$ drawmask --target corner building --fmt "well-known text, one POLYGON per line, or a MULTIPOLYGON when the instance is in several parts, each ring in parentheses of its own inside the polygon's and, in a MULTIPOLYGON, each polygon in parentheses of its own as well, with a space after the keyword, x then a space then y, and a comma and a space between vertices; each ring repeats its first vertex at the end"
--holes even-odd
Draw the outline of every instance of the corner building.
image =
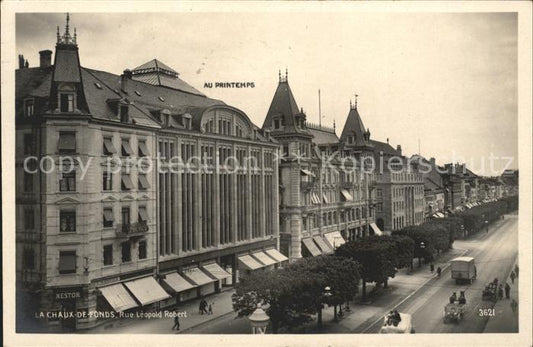
POLYGON ((129 311, 157 309, 219 290, 226 285, 233 285, 241 273, 275 266, 286 259, 278 250, 278 190, 277 141, 263 135, 243 112, 218 100, 210 99, 182 80, 174 70, 155 59, 118 75, 81 66, 76 34, 71 36, 68 19, 63 36, 58 33, 53 63, 51 50, 41 51, 40 67, 30 67, 21 55, 16 73, 16 252, 17 332, 55 332, 87 329, 109 321, 109 314, 93 314, 99 312, 118 314, 129 311), (46 171, 38 170, 41 162, 46 171))

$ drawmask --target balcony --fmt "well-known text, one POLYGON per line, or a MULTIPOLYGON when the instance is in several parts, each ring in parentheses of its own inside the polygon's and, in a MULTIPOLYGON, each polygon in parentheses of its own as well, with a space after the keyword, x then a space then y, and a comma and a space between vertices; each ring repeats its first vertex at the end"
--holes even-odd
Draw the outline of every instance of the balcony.
POLYGON ((145 220, 144 222, 139 222, 128 224, 118 224, 116 228, 116 232, 118 237, 125 238, 131 238, 144 236, 145 234, 148 230, 149 229, 145 220))

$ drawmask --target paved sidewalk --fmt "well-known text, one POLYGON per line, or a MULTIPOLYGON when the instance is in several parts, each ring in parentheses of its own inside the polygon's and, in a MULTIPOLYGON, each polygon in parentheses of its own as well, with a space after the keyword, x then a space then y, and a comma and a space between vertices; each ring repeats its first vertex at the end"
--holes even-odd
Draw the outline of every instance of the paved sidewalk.
POLYGON ((163 318, 141 319, 126 319, 116 320, 87 331, 85 333, 98 334, 118 334, 122 333, 135 334, 169 334, 186 332, 194 327, 203 325, 213 320, 232 313, 233 311, 231 297, 235 290, 231 289, 217 294, 210 295, 205 298, 208 303, 214 303, 213 308, 213 315, 199 314, 199 299, 191 301, 170 309, 162 309, 163 314, 163 318), (170 317, 164 317, 165 311, 169 312, 174 311, 181 312, 185 312, 186 317, 180 317, 180 331, 172 330, 174 323, 174 318, 170 317))
POLYGON ((515 268, 514 264, 512 268, 508 273, 507 280, 511 288, 510 295, 510 299, 498 300, 494 306, 495 313, 495 317, 490 317, 485 328, 484 333, 519 333, 518 319, 519 305, 515 313, 513 310, 511 304, 513 298, 519 304, 519 296, 518 292, 519 282, 519 278, 515 278, 514 285, 509 276, 511 272, 515 268))

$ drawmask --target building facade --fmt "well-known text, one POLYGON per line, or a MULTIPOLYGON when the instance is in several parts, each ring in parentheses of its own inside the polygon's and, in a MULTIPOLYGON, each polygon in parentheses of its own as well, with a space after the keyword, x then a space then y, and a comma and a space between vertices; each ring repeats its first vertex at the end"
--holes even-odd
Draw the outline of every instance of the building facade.
POLYGON ((41 65, 31 69, 21 56, 21 63, 16 73, 16 207, 17 329, 22 332, 88 329, 130 310, 148 310, 162 307, 220 290, 223 285, 232 285, 244 273, 278 264, 287 259, 278 252, 278 144, 274 139, 264 136, 243 112, 218 100, 210 99, 179 78, 178 73, 159 61, 153 60, 119 76, 81 66, 75 31, 71 36, 68 17, 64 35, 57 34, 54 64, 50 50, 41 51, 41 65), (42 318, 36 312, 46 313, 42 318))
POLYGON ((279 83, 266 116, 262 129, 279 142, 281 149, 279 192, 280 216, 280 251, 291 259, 296 259, 305 256, 314 256, 331 252, 347 240, 362 237, 372 232, 370 225, 374 223, 374 207, 371 203, 372 189, 372 174, 363 172, 348 158, 353 158, 354 152, 342 151, 343 144, 335 133, 334 129, 308 124, 303 110, 298 107, 289 85, 287 77, 279 75, 279 83))

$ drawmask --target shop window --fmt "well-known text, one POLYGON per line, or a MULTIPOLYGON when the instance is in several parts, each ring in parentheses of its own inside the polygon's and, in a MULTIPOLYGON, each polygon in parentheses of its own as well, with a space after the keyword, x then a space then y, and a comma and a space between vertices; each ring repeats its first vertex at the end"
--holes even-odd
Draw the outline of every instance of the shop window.
POLYGON ((74 211, 60 211, 60 232, 76 232, 76 212, 74 211))
POLYGON ((113 263, 113 246, 111 245, 105 245, 103 248, 103 265, 112 265, 113 263))
POLYGON ((145 241, 140 241, 138 245, 138 259, 146 259, 147 257, 147 242, 145 241))
POLYGON ((77 266, 76 265, 76 251, 60 251, 59 254, 59 273, 62 274, 69 274, 76 273, 77 266))

